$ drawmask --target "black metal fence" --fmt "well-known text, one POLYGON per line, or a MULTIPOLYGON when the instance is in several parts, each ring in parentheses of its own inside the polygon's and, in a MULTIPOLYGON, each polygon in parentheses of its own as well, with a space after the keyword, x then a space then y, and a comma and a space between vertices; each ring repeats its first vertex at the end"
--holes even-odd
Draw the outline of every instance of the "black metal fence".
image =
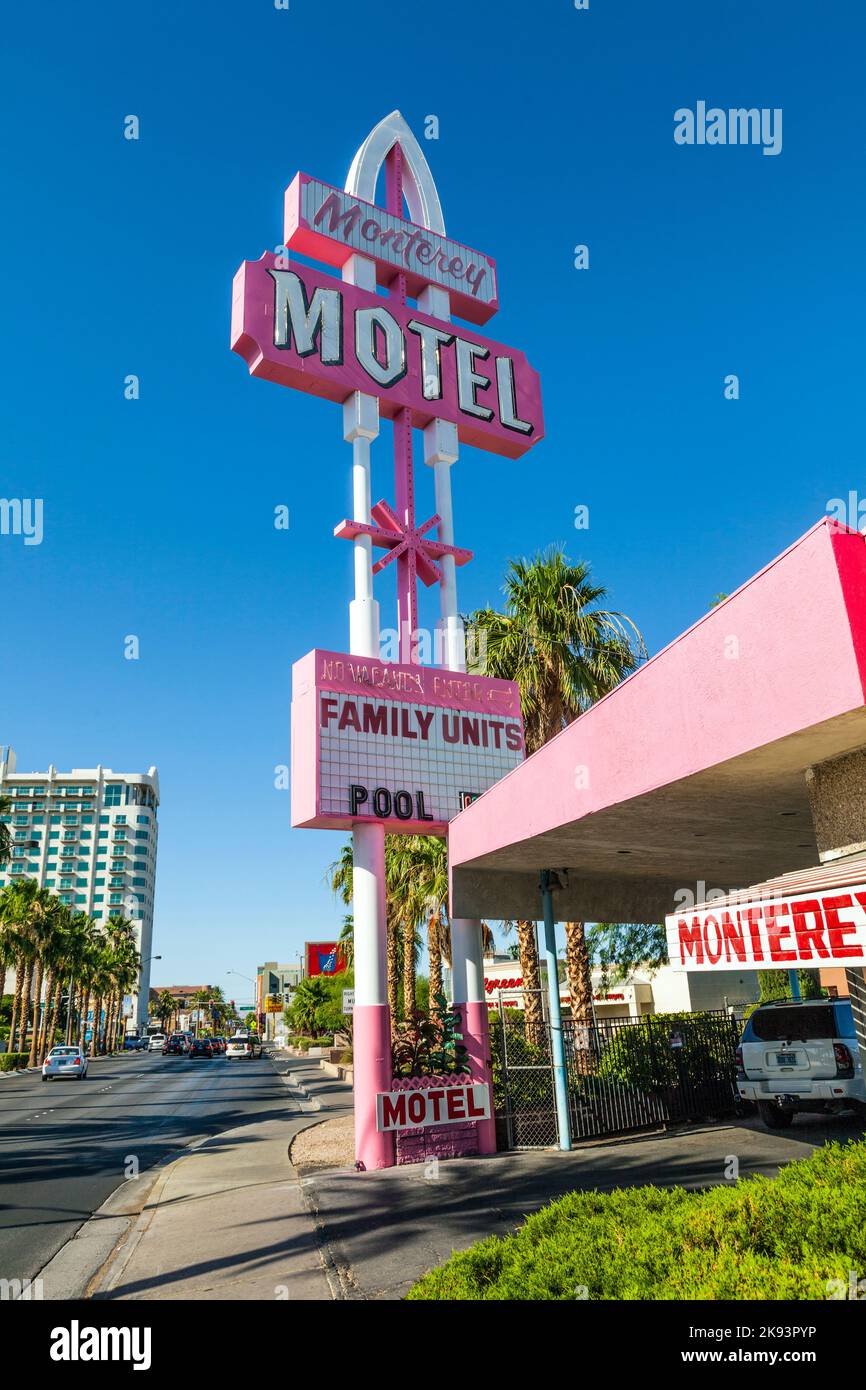
MULTIPOLYGON (((572 1135, 576 1140, 655 1128, 680 1122, 716 1118, 732 1113, 737 1102, 735 1052, 740 1032, 735 1020, 723 1011, 687 1015, 658 1015, 602 1020, 585 1027, 569 1019, 562 1020, 572 1135)), ((547 1147, 558 1142, 549 1022, 528 1023, 523 1011, 500 1006, 490 1028, 494 1061, 494 1103, 501 1148, 547 1147)))

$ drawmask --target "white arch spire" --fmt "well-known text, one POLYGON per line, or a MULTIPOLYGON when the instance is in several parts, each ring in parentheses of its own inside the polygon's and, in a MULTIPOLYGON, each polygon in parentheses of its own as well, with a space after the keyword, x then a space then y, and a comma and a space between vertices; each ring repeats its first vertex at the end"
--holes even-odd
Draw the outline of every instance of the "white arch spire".
POLYGON ((399 142, 404 158, 404 193, 411 217, 416 224, 444 236, 445 224, 438 192, 426 158, 419 144, 401 113, 395 110, 376 125, 359 148, 353 159, 345 185, 346 192, 369 203, 375 203, 376 186, 381 169, 390 150, 399 142))

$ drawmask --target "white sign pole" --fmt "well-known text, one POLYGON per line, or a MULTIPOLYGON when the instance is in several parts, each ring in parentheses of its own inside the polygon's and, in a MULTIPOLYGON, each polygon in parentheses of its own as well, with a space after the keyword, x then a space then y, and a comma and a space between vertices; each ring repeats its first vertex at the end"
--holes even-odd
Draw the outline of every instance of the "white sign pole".
MULTIPOLYGON (((353 1035, 355 1135, 356 1161, 368 1170, 394 1165, 394 1138, 376 1130, 375 1096, 392 1085, 390 1050, 391 1027, 388 1007, 385 898, 384 825, 355 822, 352 829, 355 1002, 353 1035)), ((374 397, 357 391, 346 400, 343 411, 344 439, 353 445, 353 519, 368 526, 371 522, 371 443, 379 433, 378 400, 374 397)), ((373 595, 372 544, 369 534, 353 538, 354 597, 350 602, 350 652, 358 656, 379 657, 379 605, 373 595)), ((356 254, 346 261, 341 274, 345 282, 376 291, 375 262, 356 254)))

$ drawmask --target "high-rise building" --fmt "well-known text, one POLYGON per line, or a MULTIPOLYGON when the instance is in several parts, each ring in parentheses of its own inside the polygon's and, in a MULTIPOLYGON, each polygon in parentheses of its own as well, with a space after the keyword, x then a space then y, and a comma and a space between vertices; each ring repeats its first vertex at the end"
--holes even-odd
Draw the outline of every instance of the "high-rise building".
POLYGON ((0 865, 0 887, 23 878, 34 878, 74 911, 85 911, 100 923, 121 915, 133 920, 142 961, 138 987, 132 998, 132 1016, 139 1025, 147 1021, 158 829, 159 780, 155 766, 146 773, 117 773, 101 766, 61 773, 51 765, 46 772, 18 773, 13 749, 0 745, 0 795, 13 803, 2 819, 9 827, 12 846, 10 861, 0 865))

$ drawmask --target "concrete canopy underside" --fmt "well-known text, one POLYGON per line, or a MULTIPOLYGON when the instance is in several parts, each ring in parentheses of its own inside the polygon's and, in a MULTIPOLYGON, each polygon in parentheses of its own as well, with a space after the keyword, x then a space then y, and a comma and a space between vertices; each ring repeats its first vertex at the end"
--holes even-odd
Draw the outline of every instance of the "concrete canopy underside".
POLYGON ((567 885, 553 897, 558 920, 658 921, 674 908, 678 889, 704 896, 698 885, 729 890, 815 863, 818 853, 805 776, 809 767, 866 745, 866 539, 826 518, 614 691, 459 815, 448 828, 454 916, 538 919, 540 868, 568 869, 567 885))

